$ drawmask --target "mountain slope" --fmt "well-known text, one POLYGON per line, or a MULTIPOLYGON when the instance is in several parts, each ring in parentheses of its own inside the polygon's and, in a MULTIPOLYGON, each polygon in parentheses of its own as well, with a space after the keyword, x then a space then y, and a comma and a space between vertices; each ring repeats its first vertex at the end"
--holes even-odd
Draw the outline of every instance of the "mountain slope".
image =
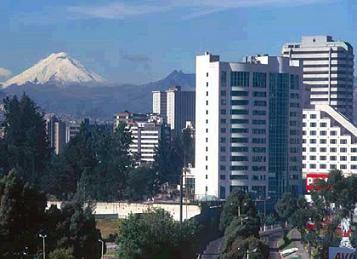
POLYGON ((46 58, 41 60, 36 64, 22 73, 10 79, 3 84, 3 87, 7 87, 11 85, 17 85, 21 86, 27 83, 38 84, 44 84, 49 83, 62 85, 71 84, 75 84, 97 82, 102 82, 105 80, 100 76, 93 72, 89 71, 78 61, 72 58, 67 54, 63 52, 52 54, 46 58))
POLYGON ((183 90, 195 90, 195 75, 183 73, 182 71, 174 71, 163 79, 158 81, 140 85, 113 85, 109 87, 98 86, 88 87, 84 84, 79 84, 69 85, 65 89, 57 86, 56 84, 47 83, 38 88, 39 84, 27 83, 22 86, 18 86, 14 85, 4 89, 6 95, 21 95, 25 92, 41 107, 47 112, 53 112, 59 114, 69 114, 76 117, 87 117, 112 119, 114 113, 125 110, 136 112, 148 112, 152 111, 152 90, 165 90, 174 85, 181 85, 183 90))

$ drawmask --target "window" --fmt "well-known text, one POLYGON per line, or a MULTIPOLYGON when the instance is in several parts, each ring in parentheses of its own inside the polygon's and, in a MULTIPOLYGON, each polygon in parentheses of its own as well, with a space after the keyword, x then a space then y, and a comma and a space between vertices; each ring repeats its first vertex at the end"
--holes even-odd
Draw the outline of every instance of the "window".
POLYGON ((226 138, 222 137, 220 139, 220 143, 226 143, 226 138))
POLYGON ((320 127, 327 127, 327 124, 325 123, 320 123, 320 127))
POLYGON ((249 85, 249 72, 231 72, 231 86, 239 86, 248 87, 249 85))
POLYGON ((340 142, 340 144, 347 144, 347 140, 345 139, 341 139, 340 142))
POLYGON ((223 124, 227 123, 226 122, 226 119, 220 119, 220 123, 223 124))
POLYGON ((252 143, 257 144, 265 144, 266 143, 266 139, 264 138, 253 138, 252 141, 252 143))
POLYGON ((336 135, 336 131, 331 131, 330 134, 331 136, 335 136, 336 135))
POLYGON ((226 84, 227 79, 227 75, 226 71, 221 71, 221 82, 224 87, 226 84))
POLYGON ((316 167, 316 164, 310 164, 310 168, 313 169, 317 168, 316 167))
POLYGON ((266 115, 266 111, 264 110, 253 110, 253 115, 258 116, 265 116, 266 115))
POLYGON ((249 92, 247 91, 231 91, 231 96, 248 96, 249 92))
POLYGON ((335 139, 331 139, 330 142, 330 144, 336 144, 337 142, 337 140, 335 139))
POLYGON ((316 152, 316 148, 315 147, 311 147, 310 150, 310 152, 316 152))
POLYGON ((206 77, 210 76, 209 75, 208 71, 206 74, 206 77))
POLYGON ((230 170, 235 171, 247 171, 248 170, 248 166, 232 166, 231 165, 230 170))
POLYGON ((254 129, 252 130, 253 134, 266 134, 266 129, 254 129))
POLYGON ((265 125, 266 123, 266 121, 264 120, 254 120, 252 121, 253 125, 265 125))
POLYGON ((325 136, 326 136, 327 132, 325 131, 320 131, 320 135, 325 136))
POLYGON ((266 152, 266 148, 264 147, 253 147, 252 150, 254 153, 265 153, 266 152))
MULTIPOLYGON (((225 180, 226 178, 226 176, 224 175, 220 175, 220 180, 225 180)), ((224 166, 221 166, 222 167, 219 169, 224 170, 225 170, 225 168, 224 166), (223 168, 224 167, 224 169, 221 169, 223 168)))
POLYGON ((316 156, 310 156, 309 159, 312 160, 316 160, 316 156))
POLYGON ((326 152, 327 151, 326 148, 320 148, 320 152, 326 152))
POLYGON ((226 91, 224 90, 221 91, 221 96, 226 96, 226 91))
POLYGON ((247 119, 231 119, 231 124, 248 124, 249 122, 249 120, 247 119))
POLYGON ((266 88, 266 73, 260 73, 254 72, 253 75, 253 87, 258 88, 266 88))
POLYGON ((342 153, 346 153, 347 152, 347 148, 340 148, 340 152, 342 153))
POLYGON ((337 149, 335 148, 330 148, 330 152, 337 152, 337 149))
POLYGON ((234 133, 248 133, 249 132, 248 128, 231 128, 231 132, 234 133))
POLYGON ((316 144, 316 139, 310 139, 310 144, 316 144))
POLYGON ((316 131, 310 131, 310 135, 316 135, 316 131))
POLYGON ((330 156, 330 160, 332 161, 336 161, 336 156, 330 156))
POLYGON ((208 96, 208 91, 206 91, 206 96, 208 96))
POLYGON ((231 161, 248 161, 248 157, 246 156, 231 156, 231 161))
POLYGON ((232 147, 231 150, 233 152, 248 152, 248 147, 232 147))
POLYGON ((311 124, 310 122, 310 127, 316 127, 316 123, 312 122, 311 124))
POLYGON ((351 156, 351 161, 357 161, 357 156, 351 156))
POLYGON ((231 138, 231 142, 234 143, 248 143, 248 138, 231 138))
POLYGON ((254 97, 266 97, 266 92, 258 92, 254 91, 253 94, 254 97))
POLYGON ((258 106, 265 107, 267 104, 267 102, 265 101, 254 101, 254 106, 258 106))
POLYGON ((347 157, 345 156, 340 156, 340 160, 343 161, 347 161, 347 157))
POLYGON ((316 114, 310 114, 310 118, 312 119, 316 119, 316 114))
POLYGON ((326 144, 327 142, 327 140, 325 139, 320 139, 320 144, 326 144))
POLYGON ((326 164, 320 164, 320 169, 326 169, 326 164))
POLYGON ((247 115, 248 114, 248 110, 231 110, 231 114, 234 115, 247 115))
POLYGON ((248 180, 248 175, 230 175, 230 179, 233 180, 248 180))
POLYGON ((249 104, 249 100, 232 100, 231 103, 231 105, 248 105, 249 104))
POLYGON ((326 156, 320 156, 320 160, 326 160, 326 156))
POLYGON ((225 152, 226 151, 226 147, 222 146, 221 145, 220 150, 221 152, 225 152))
MULTIPOLYGON (((221 109, 220 112, 221 115, 226 115, 226 110, 225 109, 221 109)), ((208 115, 208 112, 207 113, 208 115)))
MULTIPOLYGON (((206 110, 206 115, 208 115, 208 110, 206 110)), ((221 109, 221 111, 222 111, 222 110, 221 109)))
POLYGON ((226 133, 226 128, 221 128, 221 133, 226 133))

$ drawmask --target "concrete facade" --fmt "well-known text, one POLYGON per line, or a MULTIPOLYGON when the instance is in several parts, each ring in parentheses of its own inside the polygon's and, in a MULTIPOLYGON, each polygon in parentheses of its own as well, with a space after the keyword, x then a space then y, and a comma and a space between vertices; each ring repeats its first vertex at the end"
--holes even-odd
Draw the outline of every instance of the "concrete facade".
POLYGON ((196 58, 196 129, 195 162, 195 185, 196 199, 225 199, 233 189, 254 192, 261 197, 271 196, 278 197, 285 191, 298 192, 300 187, 301 173, 301 123, 302 119, 301 96, 301 81, 302 67, 296 62, 290 62, 288 58, 263 56, 251 57, 242 62, 221 62, 218 56, 207 53, 196 58))
MULTIPOLYGON (((95 206, 93 214, 97 216, 112 216, 117 217, 122 219, 128 217, 131 213, 135 214, 139 213, 143 213, 150 209, 157 208, 161 208, 170 213, 174 220, 179 221, 180 219, 180 208, 179 204, 169 203, 139 203, 117 202, 106 203, 104 202, 97 202, 95 206)), ((201 213, 201 209, 199 205, 189 204, 183 204, 183 220, 189 219, 201 213)), ((52 204, 58 208, 62 207, 61 206, 62 202, 58 201, 47 201, 47 210, 52 204)))

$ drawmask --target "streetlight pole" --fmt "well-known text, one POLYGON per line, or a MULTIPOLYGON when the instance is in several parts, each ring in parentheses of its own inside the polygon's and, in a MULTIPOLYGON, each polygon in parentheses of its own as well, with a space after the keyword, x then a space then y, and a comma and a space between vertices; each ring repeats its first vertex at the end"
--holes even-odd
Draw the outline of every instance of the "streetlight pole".
POLYGON ((100 239, 97 240, 101 243, 101 259, 105 258, 104 257, 104 241, 100 239))
POLYGON ((48 236, 46 235, 39 234, 39 237, 42 238, 43 244, 43 259, 46 259, 45 242, 45 238, 48 236))

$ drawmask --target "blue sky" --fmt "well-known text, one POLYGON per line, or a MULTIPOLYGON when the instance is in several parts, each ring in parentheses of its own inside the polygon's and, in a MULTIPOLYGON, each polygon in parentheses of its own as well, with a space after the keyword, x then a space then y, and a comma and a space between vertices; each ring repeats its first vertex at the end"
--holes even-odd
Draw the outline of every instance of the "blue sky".
POLYGON ((53 52, 65 51, 78 60, 85 66, 103 76, 110 81, 125 83, 138 83, 154 81, 162 78, 175 69, 194 73, 195 56, 207 50, 216 54, 220 54, 223 60, 236 61, 247 55, 260 53, 279 54, 283 43, 293 41, 299 41, 302 35, 329 34, 335 38, 348 41, 357 48, 357 0, 142 0, 59 0, 55 1, 41 0, 0 0, 0 81, 4 80, 12 74, 17 74, 53 52))

